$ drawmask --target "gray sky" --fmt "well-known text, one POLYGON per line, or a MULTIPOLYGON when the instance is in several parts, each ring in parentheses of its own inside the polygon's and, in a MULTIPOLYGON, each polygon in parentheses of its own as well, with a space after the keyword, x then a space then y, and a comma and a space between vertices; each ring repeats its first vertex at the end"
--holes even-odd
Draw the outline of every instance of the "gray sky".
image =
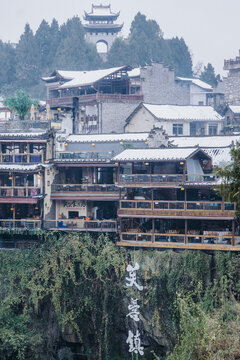
MULTIPOLYGON (((184 38, 192 54, 194 66, 199 61, 204 63, 211 62, 215 68, 216 72, 225 75, 222 69, 224 59, 232 58, 238 55, 238 50, 240 47, 239 34, 240 36, 240 23, 239 19, 240 9, 240 0, 120 0, 111 0, 112 11, 121 11, 119 21, 124 23, 124 27, 122 32, 123 36, 127 36, 132 19, 138 11, 144 14, 150 19, 155 19, 163 30, 165 39, 175 36, 184 38)), ((75 15, 82 17, 84 10, 90 11, 92 2, 97 3, 107 4, 111 1, 101 0, 86 0, 82 1, 78 0, 1 0, 1 8, 0 37, 3 41, 17 42, 24 29, 27 21, 35 32, 43 18, 49 22, 55 17, 58 21, 61 24, 75 15)))

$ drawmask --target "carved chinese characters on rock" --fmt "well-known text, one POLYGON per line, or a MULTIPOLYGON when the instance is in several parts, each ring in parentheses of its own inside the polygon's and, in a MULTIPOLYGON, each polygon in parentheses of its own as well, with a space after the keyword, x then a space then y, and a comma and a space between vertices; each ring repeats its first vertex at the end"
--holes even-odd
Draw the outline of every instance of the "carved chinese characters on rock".
MULTIPOLYGON (((140 306, 138 303, 138 299, 131 297, 130 302, 128 306, 128 314, 125 316, 130 318, 133 322, 134 328, 137 330, 128 330, 128 337, 126 342, 129 346, 128 352, 143 355, 144 353, 144 349, 141 345, 140 333, 138 329, 138 325, 140 320, 139 316, 140 314, 140 306)), ((137 272, 141 266, 136 262, 134 266, 129 264, 125 270, 129 273, 126 277, 126 284, 125 284, 127 288, 131 288, 135 291, 143 291, 143 286, 139 284, 137 277, 137 272)))

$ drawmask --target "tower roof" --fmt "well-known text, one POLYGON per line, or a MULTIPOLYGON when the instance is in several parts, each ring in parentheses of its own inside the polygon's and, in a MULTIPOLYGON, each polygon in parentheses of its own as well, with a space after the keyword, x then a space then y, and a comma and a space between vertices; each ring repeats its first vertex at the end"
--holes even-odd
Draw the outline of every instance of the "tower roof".
POLYGON ((99 4, 101 5, 96 5, 92 4, 92 8, 91 12, 86 12, 85 10, 85 14, 84 18, 85 20, 102 19, 107 19, 111 18, 113 20, 117 19, 120 13, 121 12, 116 13, 112 12, 111 9, 111 5, 105 5, 99 4))

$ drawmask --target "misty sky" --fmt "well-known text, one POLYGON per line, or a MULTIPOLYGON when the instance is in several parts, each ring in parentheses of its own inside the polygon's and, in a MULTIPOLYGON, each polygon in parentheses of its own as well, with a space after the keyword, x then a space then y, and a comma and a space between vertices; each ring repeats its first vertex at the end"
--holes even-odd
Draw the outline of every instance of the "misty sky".
MULTIPOLYGON (((123 36, 127 36, 132 19, 138 11, 144 14, 150 19, 155 19, 163 30, 165 38, 176 36, 184 38, 192 54, 193 61, 194 65, 200 61, 204 63, 211 62, 215 68, 217 73, 225 74, 222 69, 224 59, 232 58, 238 55, 238 51, 240 47, 240 22, 239 18, 240 12, 240 0, 120 0, 111 0, 112 11, 121 11, 120 22, 124 22, 124 27, 122 33, 123 36)), ((24 29, 27 21, 35 32, 43 18, 49 22, 55 17, 60 24, 77 14, 81 18, 85 10, 90 11, 93 0, 1 0, 0 40, 6 41, 17 42, 24 29)), ((95 0, 94 4, 108 4, 110 1, 102 0, 95 0)))

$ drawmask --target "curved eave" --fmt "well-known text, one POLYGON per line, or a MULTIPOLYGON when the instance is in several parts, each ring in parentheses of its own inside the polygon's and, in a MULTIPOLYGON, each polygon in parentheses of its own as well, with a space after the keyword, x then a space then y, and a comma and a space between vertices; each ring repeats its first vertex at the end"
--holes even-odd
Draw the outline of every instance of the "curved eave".
POLYGON ((83 26, 86 31, 97 32, 95 31, 102 32, 107 32, 105 31, 114 32, 118 32, 122 30, 123 24, 118 25, 106 24, 85 24, 83 26))

